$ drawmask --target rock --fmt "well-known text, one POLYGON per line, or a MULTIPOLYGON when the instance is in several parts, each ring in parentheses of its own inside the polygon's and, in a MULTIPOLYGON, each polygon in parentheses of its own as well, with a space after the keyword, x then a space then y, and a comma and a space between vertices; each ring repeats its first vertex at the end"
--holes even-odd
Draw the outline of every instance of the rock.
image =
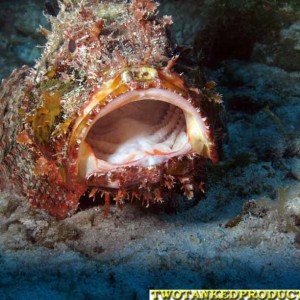
POLYGON ((280 37, 278 41, 270 44, 266 43, 257 43, 253 50, 252 59, 255 61, 278 67, 288 71, 298 71, 300 68, 300 21, 294 23, 287 28, 282 29, 280 32, 280 37))
POLYGON ((44 4, 40 1, 34 1, 26 0, 16 4, 15 2, 9 3, 10 2, 1 1, 0 6, 0 24, 1 28, 0 39, 0 49, 1 53, 0 60, 0 79, 8 76, 12 70, 26 64, 32 65, 34 62, 41 54, 41 49, 36 47, 38 45, 43 45, 45 41, 44 37, 37 30, 40 25, 44 27, 48 27, 48 21, 43 15, 44 4))

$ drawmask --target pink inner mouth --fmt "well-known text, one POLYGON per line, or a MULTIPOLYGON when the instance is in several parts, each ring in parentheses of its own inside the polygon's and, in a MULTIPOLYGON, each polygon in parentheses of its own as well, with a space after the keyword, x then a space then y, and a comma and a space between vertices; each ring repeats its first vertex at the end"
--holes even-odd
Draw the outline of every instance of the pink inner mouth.
POLYGON ((135 166, 150 167, 158 165, 176 156, 182 156, 191 153, 208 156, 209 140, 205 124, 199 113, 186 99, 175 93, 160 89, 149 89, 129 92, 120 96, 103 108, 91 124, 80 147, 79 177, 88 179, 91 174, 104 174, 120 167, 135 166))
POLYGON ((182 110, 175 106, 166 102, 149 100, 144 100, 137 102, 132 102, 122 107, 99 119, 93 126, 89 132, 85 140, 92 148, 97 159, 102 160, 113 165, 118 164, 120 165, 148 158, 148 162, 151 166, 151 159, 154 165, 158 156, 167 155, 169 156, 183 148, 188 142, 188 138, 186 132, 186 127, 185 118, 182 110))

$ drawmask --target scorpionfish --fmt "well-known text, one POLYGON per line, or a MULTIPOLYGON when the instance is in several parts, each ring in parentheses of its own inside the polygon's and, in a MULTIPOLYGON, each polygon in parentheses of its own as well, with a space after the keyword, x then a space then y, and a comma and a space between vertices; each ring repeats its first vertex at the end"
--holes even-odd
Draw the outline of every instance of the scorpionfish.
POLYGON ((59 3, 60 10, 57 16, 48 15, 52 30, 40 29, 48 37, 43 54, 33 67, 24 66, 12 72, 11 76, 4 80, 0 89, 0 189, 13 188, 29 202, 32 207, 41 209, 62 220, 75 212, 83 196, 93 197, 97 194, 105 201, 104 207, 108 207, 110 200, 116 201, 117 206, 121 206, 127 201, 141 201, 146 205, 163 202, 174 193, 182 194, 188 199, 194 198, 196 191, 203 190, 203 165, 207 159, 218 161, 210 109, 219 99, 210 84, 197 87, 195 78, 200 76, 195 66, 191 66, 181 74, 173 69, 182 70, 184 64, 180 62, 180 54, 170 36, 171 16, 159 17, 157 11, 158 4, 150 0, 138 0, 124 1, 120 0, 104 1, 89 0, 75 1, 65 0, 59 3))

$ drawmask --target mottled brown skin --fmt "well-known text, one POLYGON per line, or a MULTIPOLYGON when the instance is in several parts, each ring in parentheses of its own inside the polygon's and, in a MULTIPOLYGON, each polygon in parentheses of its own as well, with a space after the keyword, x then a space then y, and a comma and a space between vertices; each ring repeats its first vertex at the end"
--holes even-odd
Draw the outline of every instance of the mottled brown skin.
MULTIPOLYGON (((199 90, 187 86, 183 78, 170 70, 175 62, 172 58, 173 50, 166 33, 168 27, 172 22, 170 17, 158 18, 156 14, 157 4, 149 0, 134 0, 128 4, 122 1, 86 1, 80 5, 66 1, 57 17, 49 16, 53 31, 47 35, 48 40, 44 53, 34 68, 24 67, 13 72, 11 76, 3 82, 0 91, 0 190, 12 186, 23 194, 32 206, 43 209, 58 218, 64 218, 76 210, 81 196, 94 186, 92 178, 89 183, 78 180, 77 173, 78 148, 76 144, 74 124, 95 93, 107 89, 107 82, 113 79, 117 82, 118 75, 123 69, 146 66, 160 70, 160 78, 149 82, 143 78, 138 78, 107 95, 99 106, 99 110, 125 89, 144 89, 152 86, 171 90, 178 93, 185 93, 187 99, 192 98, 196 107, 201 105, 200 101, 214 102, 216 94, 211 91, 212 99, 199 90)), ((149 174, 149 185, 156 172, 164 172, 164 181, 150 186, 141 187, 143 183, 131 189, 115 190, 100 189, 107 200, 112 196, 119 204, 126 199, 142 199, 145 203, 162 201, 165 193, 169 190, 185 190, 188 182, 202 189, 203 184, 197 176, 198 166, 203 164, 203 158, 191 158, 185 160, 174 158, 167 167, 157 166, 149 174)), ((137 176, 138 171, 129 169, 117 171, 116 176, 121 176, 127 172, 127 176, 137 176)), ((109 87, 113 89, 113 83, 109 87)))
MULTIPOLYGON (((0 91, 0 121, 0 188, 1 190, 9 186, 11 180, 19 185, 19 178, 13 175, 16 174, 18 166, 22 161, 19 154, 23 152, 22 146, 17 143, 17 135, 23 129, 22 117, 20 117, 21 112, 20 109, 25 98, 24 90, 25 88, 24 80, 29 72, 29 68, 25 65, 22 69, 14 70, 9 78, 3 80, 0 91)), ((19 167, 23 170, 23 166, 19 167)))

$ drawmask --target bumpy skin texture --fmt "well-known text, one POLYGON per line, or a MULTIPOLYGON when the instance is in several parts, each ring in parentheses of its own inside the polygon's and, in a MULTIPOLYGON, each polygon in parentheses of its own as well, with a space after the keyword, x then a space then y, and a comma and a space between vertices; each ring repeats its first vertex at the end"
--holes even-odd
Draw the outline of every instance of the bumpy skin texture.
POLYGON ((17 143, 17 134, 21 131, 23 126, 22 119, 20 116, 20 109, 25 98, 24 91, 25 86, 24 79, 29 72, 29 68, 25 66, 22 68, 14 71, 8 79, 3 80, 0 92, 1 105, 0 106, 0 176, 0 188, 1 190, 8 186, 10 177, 13 177, 13 181, 18 184, 20 179, 14 176, 19 165, 21 165, 20 167, 23 171, 24 167, 22 164, 22 160, 19 155, 23 151, 22 146, 17 143))
MULTIPOLYGON (((53 32, 42 31, 48 38, 44 53, 33 69, 26 67, 13 72, 11 76, 3 82, 0 91, 0 189, 12 186, 23 194, 32 206, 43 209, 59 218, 64 218, 76 210, 80 197, 88 191, 92 197, 100 190, 107 201, 113 197, 120 205, 126 199, 141 199, 147 203, 161 201, 168 191, 183 190, 187 196, 195 186, 202 188, 202 179, 197 177, 197 171, 202 168, 204 158, 175 158, 169 162, 168 166, 157 166, 149 170, 130 168, 118 171, 115 176, 138 176, 139 172, 147 173, 149 177, 162 176, 165 180, 152 186, 148 186, 146 181, 140 183, 138 187, 114 190, 91 188, 90 183, 78 179, 78 170, 79 144, 89 122, 102 108, 124 92, 150 88, 166 89, 182 95, 197 108, 210 106, 218 98, 208 87, 206 93, 194 88, 188 88, 184 79, 170 70, 174 63, 173 49, 167 37, 167 28, 172 22, 170 16, 159 19, 156 15, 157 4, 147 0, 133 0, 130 4, 123 1, 87 1, 66 1, 60 4, 61 9, 57 17, 49 16, 53 32), (154 79, 148 80, 146 71, 148 67, 157 70, 158 74, 154 79), (133 76, 124 80, 121 75, 125 69, 133 76), (98 104, 90 106, 93 101, 98 104)), ((210 157, 216 161, 212 142, 210 157)), ((103 181, 107 180, 107 174, 103 174, 103 181)))

